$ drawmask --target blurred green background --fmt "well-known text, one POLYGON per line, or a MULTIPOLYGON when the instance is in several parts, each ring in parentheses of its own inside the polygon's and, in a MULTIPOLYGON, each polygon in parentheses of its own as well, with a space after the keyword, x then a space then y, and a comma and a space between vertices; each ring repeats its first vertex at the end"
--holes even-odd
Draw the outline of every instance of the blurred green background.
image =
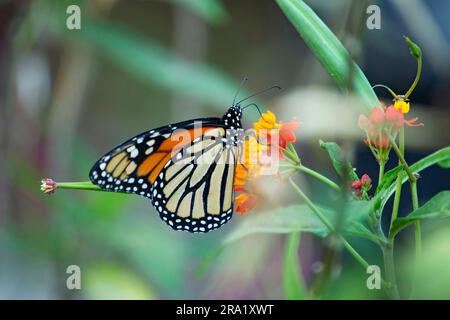
MULTIPOLYGON (((285 122, 295 116, 301 121, 297 147, 304 163, 333 177, 333 169, 327 157, 318 146, 318 138, 340 142, 360 174, 377 175, 376 164, 362 142, 362 133, 357 126, 357 117, 363 110, 354 99, 340 94, 274 1, 267 0, 53 1, 2 1, 0 8, 0 299, 98 299, 121 298, 152 299, 283 299, 282 266, 285 235, 257 234, 222 247, 225 236, 247 217, 236 217, 217 232, 196 235, 171 230, 159 218, 148 200, 136 196, 108 193, 61 190, 49 197, 39 191, 40 178, 50 177, 58 181, 86 181, 90 168, 101 155, 127 138, 154 127, 195 117, 221 116, 230 105, 241 79, 248 75, 247 93, 276 84, 284 87, 282 92, 257 98, 262 110, 271 109, 285 122), (81 30, 66 30, 66 7, 77 3, 81 9, 81 30), (74 264, 81 267, 82 290, 68 290, 66 268, 74 264)), ((419 116, 426 127, 407 129, 407 159, 412 162, 439 148, 450 144, 450 2, 443 0, 342 1, 312 0, 307 2, 338 36, 358 62, 372 84, 384 83, 399 93, 406 91, 413 79, 416 66, 401 38, 404 33, 421 45, 424 55, 423 77, 412 97, 412 110, 408 117, 419 116), (366 8, 371 3, 381 7, 381 30, 365 29, 366 8)), ((421 281, 416 293, 418 298, 450 298, 450 222, 424 224, 424 256, 421 267, 421 281)), ((337 299, 385 298, 383 292, 366 289, 367 274, 344 252, 337 265, 327 298, 337 299)), ((303 233, 300 254, 302 274, 310 284, 321 260, 322 241, 303 233)), ((450 187, 450 173, 440 168, 431 168, 424 172, 419 184, 420 201, 424 202, 437 192, 450 187)), ((395 249, 401 263, 398 277, 407 279, 412 241, 408 230, 395 249)), ((369 262, 380 263, 379 249, 364 240, 351 239, 369 262)), ((295 201, 283 184, 269 199, 265 207, 276 207, 295 201)), ((328 193, 314 181, 301 177, 302 183, 316 201, 326 201, 328 193)), ((411 209, 406 189, 401 214, 407 214, 411 209)), ((244 115, 247 128, 258 115, 250 111, 244 115)), ((380 97, 389 101, 389 96, 380 89, 380 97)), ((248 214, 257 215, 260 207, 248 214)))

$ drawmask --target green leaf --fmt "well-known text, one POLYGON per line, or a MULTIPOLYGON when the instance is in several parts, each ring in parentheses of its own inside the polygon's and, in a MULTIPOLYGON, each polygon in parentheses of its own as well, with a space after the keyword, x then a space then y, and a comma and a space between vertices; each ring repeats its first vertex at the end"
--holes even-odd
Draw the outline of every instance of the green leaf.
MULTIPOLYGON (((409 166, 414 173, 418 173, 431 166, 437 164, 445 168, 450 168, 450 166, 446 166, 450 163, 450 146, 441 149, 429 155, 409 166)), ((381 200, 380 209, 382 210, 389 199, 395 191, 395 184, 390 184, 384 191, 384 192, 379 194, 381 200)), ((402 183, 405 183, 408 179, 408 175, 403 171, 401 173, 402 183)))
POLYGON ((391 184, 396 178, 398 174, 402 169, 404 167, 401 165, 399 165, 394 168, 384 173, 383 177, 381 181, 378 185, 376 190, 376 194, 384 190, 391 185, 391 184))
POLYGON ((365 222, 367 221, 369 216, 375 211, 376 199, 372 199, 368 201, 362 200, 356 200, 347 202, 345 206, 345 215, 344 226, 345 234, 358 237, 366 238, 373 241, 385 241, 376 234, 372 232, 365 226, 365 222))
POLYGON ((300 243, 300 239, 301 233, 294 233, 289 234, 286 240, 285 247, 283 266, 283 283, 284 293, 285 299, 292 300, 299 300, 304 299, 305 293, 304 295, 305 290, 303 282, 300 275, 301 271, 298 254, 300 243))
POLYGON ((347 50, 333 33, 309 6, 300 0, 276 0, 279 6, 298 32, 312 52, 322 65, 326 71, 335 81, 340 88, 346 91, 353 89, 358 96, 362 98, 365 108, 370 111, 374 106, 378 106, 379 102, 375 93, 367 79, 356 63, 352 59, 347 50))
POLYGON ((329 156, 332 161, 334 168, 341 178, 345 178, 344 175, 348 174, 349 176, 347 180, 354 181, 359 180, 358 176, 355 173, 351 164, 346 158, 341 148, 336 143, 332 142, 323 142, 321 139, 319 142, 321 148, 327 151, 329 156))
POLYGON ((326 228, 318 219, 307 205, 303 204, 301 205, 293 205, 288 207, 280 208, 252 215, 248 215, 233 231, 228 234, 223 243, 228 244, 252 234, 265 233, 284 234, 301 231, 312 233, 320 237, 325 237, 328 233, 326 228))
POLYGON ((436 195, 427 202, 422 206, 415 210, 407 216, 396 219, 393 224, 391 231, 394 236, 400 231, 409 225, 417 221, 428 219, 435 219, 450 218, 450 191, 442 191, 436 195))
MULTIPOLYGON (((264 233, 285 234, 295 232, 308 232, 320 237, 326 237, 329 233, 329 231, 312 210, 305 204, 293 205, 275 209, 248 216, 224 239, 223 244, 226 245, 252 234, 264 233)), ((342 230, 344 230, 344 234, 367 238, 373 240, 378 237, 370 232, 363 224, 368 215, 369 210, 373 207, 372 203, 362 201, 352 202, 347 205, 345 219, 342 225, 342 230)), ((334 211, 327 208, 320 207, 321 211, 326 215, 329 220, 333 223, 336 219, 334 211)))
POLYGON ((437 163, 439 166, 445 169, 449 169, 450 167, 450 157, 448 157, 448 158, 437 163))

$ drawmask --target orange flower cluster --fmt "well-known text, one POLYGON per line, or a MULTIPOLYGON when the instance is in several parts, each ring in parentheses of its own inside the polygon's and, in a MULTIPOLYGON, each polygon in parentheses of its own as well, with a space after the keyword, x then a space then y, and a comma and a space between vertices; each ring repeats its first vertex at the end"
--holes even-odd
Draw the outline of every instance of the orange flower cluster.
POLYGON ((388 136, 391 135, 393 138, 405 124, 409 126, 422 126, 422 123, 417 123, 418 117, 411 120, 405 120, 401 109, 393 105, 386 108, 383 104, 383 109, 377 108, 378 107, 373 108, 369 116, 360 115, 359 120, 359 127, 366 132, 366 137, 365 142, 370 148, 375 148, 379 157, 383 158, 387 157, 387 154, 391 147, 388 136))
POLYGON ((241 159, 236 168, 234 183, 235 192, 239 193, 236 197, 236 212, 242 215, 246 213, 254 207, 258 196, 255 190, 255 180, 260 176, 263 169, 279 159, 284 159, 283 151, 286 147, 288 142, 296 142, 296 137, 294 132, 299 126, 298 120, 287 123, 278 123, 274 113, 269 112, 262 114, 260 119, 253 124, 254 134, 248 135, 244 141, 243 152, 241 159), (273 158, 278 156, 278 159, 273 158))

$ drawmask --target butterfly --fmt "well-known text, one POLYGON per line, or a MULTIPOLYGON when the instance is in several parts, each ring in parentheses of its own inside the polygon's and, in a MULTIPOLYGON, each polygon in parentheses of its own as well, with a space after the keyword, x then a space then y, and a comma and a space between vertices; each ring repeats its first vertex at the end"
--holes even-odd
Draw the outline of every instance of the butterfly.
POLYGON ((240 157, 244 138, 242 123, 242 101, 273 88, 271 87, 235 103, 237 94, 231 106, 221 118, 200 118, 167 125, 141 133, 124 142, 101 157, 92 168, 89 175, 90 180, 101 188, 112 191, 137 194, 149 198, 159 214, 161 219, 174 229, 196 233, 201 232, 205 233, 220 227, 231 219, 234 207, 234 191, 233 184, 236 166, 240 157))

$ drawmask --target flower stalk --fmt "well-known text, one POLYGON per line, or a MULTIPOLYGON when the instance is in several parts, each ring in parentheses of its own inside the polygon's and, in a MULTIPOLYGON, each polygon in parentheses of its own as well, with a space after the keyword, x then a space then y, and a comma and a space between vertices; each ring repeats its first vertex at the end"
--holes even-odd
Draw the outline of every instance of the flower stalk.
POLYGON ((297 171, 305 173, 315 178, 329 186, 337 191, 341 191, 341 187, 333 181, 325 176, 314 170, 301 164, 293 165, 295 164, 288 164, 286 165, 282 165, 282 167, 291 168, 297 171))
POLYGON ((405 96, 405 99, 409 99, 408 98, 416 87, 420 79, 422 67, 422 53, 420 48, 418 45, 411 41, 409 37, 405 36, 404 37, 404 38, 408 45, 410 49, 410 53, 416 58, 417 62, 417 70, 415 78, 412 85, 411 86, 404 96, 405 96))
POLYGON ((101 191, 105 192, 108 190, 101 189, 99 186, 95 185, 88 181, 86 182, 57 182, 52 179, 48 178, 46 178, 41 180, 41 191, 49 195, 54 194, 57 190, 58 189, 69 189, 84 190, 101 191))

